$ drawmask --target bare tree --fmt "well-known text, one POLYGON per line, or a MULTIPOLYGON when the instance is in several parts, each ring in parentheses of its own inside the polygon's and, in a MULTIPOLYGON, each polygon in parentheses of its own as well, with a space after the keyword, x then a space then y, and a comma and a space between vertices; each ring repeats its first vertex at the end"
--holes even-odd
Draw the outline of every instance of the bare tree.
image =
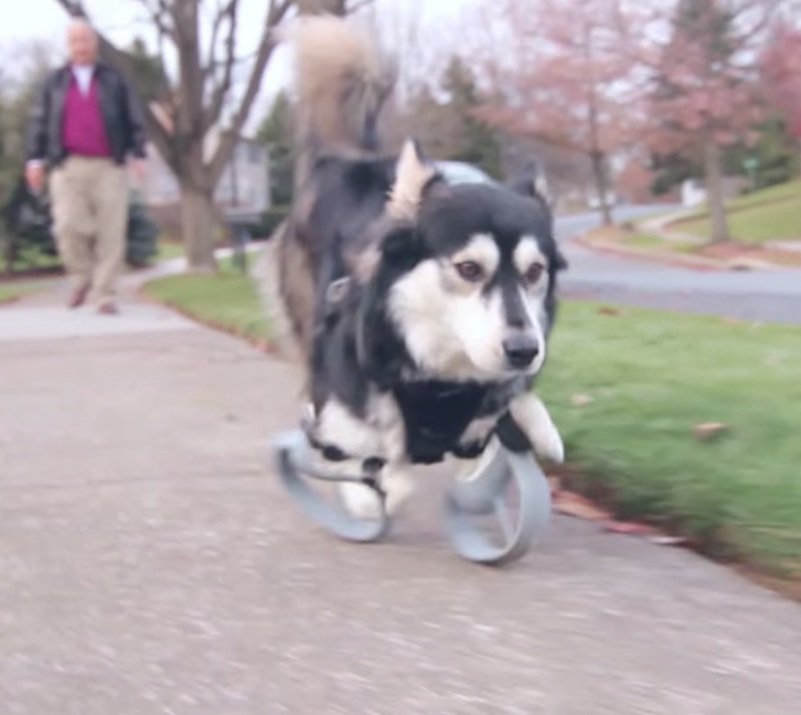
MULTIPOLYGON (((240 0, 219 0, 211 21, 211 36, 204 51, 201 38, 201 0, 135 0, 145 9, 162 45, 171 44, 177 58, 177 79, 168 102, 144 107, 145 119, 149 137, 175 176, 180 186, 182 231, 190 266, 194 269, 211 269, 215 265, 213 249, 219 222, 213 201, 214 190, 228 162, 258 93, 264 73, 277 43, 274 31, 293 6, 293 0, 269 0, 262 32, 242 94, 235 98, 233 90, 235 69, 242 58, 237 53, 240 0), (227 123, 210 155, 204 153, 210 130, 221 125, 224 115, 228 117, 227 123)), ((101 55, 136 84, 136 78, 130 55, 117 47, 101 34, 101 55)), ((56 0, 70 15, 90 18, 81 0, 56 0)))
MULTIPOLYGON (((214 191, 232 154, 258 94, 264 74, 278 42, 275 30, 292 12, 307 13, 326 12, 343 15, 367 4, 368 0, 269 0, 260 38, 254 56, 246 58, 250 66, 241 92, 233 85, 244 59, 238 51, 241 0, 218 0, 210 19, 202 15, 204 0, 130 0, 142 6, 158 36, 160 47, 171 46, 177 59, 175 83, 166 100, 144 107, 148 136, 180 184, 182 231, 191 269, 209 269, 215 266, 213 249, 220 222, 213 200, 214 191), (213 129, 220 130, 213 150, 208 154, 208 137, 213 129), (209 39, 203 43, 205 21, 210 23, 209 39)), ((137 72, 131 57, 101 34, 101 55, 137 85, 137 72)), ((56 0, 70 15, 91 18, 82 0, 56 0)))

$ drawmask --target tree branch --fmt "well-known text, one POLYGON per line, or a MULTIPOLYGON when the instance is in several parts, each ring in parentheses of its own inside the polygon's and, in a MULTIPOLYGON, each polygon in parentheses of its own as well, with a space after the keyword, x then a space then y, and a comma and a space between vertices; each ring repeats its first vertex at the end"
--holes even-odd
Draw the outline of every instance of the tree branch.
POLYGON ((230 12, 230 5, 237 1, 235 0, 229 0, 228 6, 224 7, 220 5, 220 0, 217 1, 217 13, 213 21, 207 62, 203 70, 203 75, 204 81, 212 75, 217 66, 216 51, 220 28, 224 20, 230 12))
POLYGON ((174 27, 172 27, 166 22, 169 15, 169 10, 166 0, 155 0, 155 7, 147 0, 139 0, 147 11, 151 21, 158 31, 160 36, 175 37, 174 27))
POLYGON ((87 14, 82 4, 79 0, 56 0, 68 14, 74 17, 87 17, 87 14))
POLYGON ((346 10, 348 14, 352 14, 363 8, 367 7, 373 4, 374 0, 355 0, 351 3, 346 3, 346 10))
POLYGON ((293 4, 293 0, 271 0, 266 22, 258 48, 254 65, 249 77, 244 95, 228 129, 222 133, 220 141, 208 165, 212 186, 216 184, 224 169, 239 138, 241 131, 260 88, 263 74, 277 43, 272 30, 279 24, 293 4))
POLYGON ((215 48, 218 31, 226 17, 229 25, 225 45, 226 50, 223 68, 223 76, 219 84, 215 86, 209 103, 204 110, 201 126, 203 134, 219 120, 226 99, 232 85, 233 69, 236 62, 235 54, 238 7, 239 0, 229 0, 226 6, 221 8, 214 22, 210 50, 209 65, 204 72, 205 78, 213 78, 216 69, 215 48))

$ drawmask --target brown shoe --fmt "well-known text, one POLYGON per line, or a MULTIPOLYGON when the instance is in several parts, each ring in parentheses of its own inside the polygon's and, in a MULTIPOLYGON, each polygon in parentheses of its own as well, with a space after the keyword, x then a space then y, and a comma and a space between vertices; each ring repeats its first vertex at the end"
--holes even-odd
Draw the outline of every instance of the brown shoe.
POLYGON ((90 287, 87 283, 84 285, 80 286, 74 290, 68 302, 68 309, 75 309, 84 304, 88 295, 90 287))
POLYGON ((98 312, 103 315, 116 315, 120 312, 118 307, 115 303, 111 302, 107 302, 100 305, 98 309, 98 312))

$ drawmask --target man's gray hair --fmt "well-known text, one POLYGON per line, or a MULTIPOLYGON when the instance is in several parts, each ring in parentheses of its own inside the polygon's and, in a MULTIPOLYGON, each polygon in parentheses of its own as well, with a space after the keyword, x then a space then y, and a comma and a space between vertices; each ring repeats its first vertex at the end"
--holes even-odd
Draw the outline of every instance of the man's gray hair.
POLYGON ((69 20, 68 26, 68 32, 73 29, 84 28, 89 30, 93 35, 97 36, 97 32, 91 23, 84 17, 74 17, 69 20))

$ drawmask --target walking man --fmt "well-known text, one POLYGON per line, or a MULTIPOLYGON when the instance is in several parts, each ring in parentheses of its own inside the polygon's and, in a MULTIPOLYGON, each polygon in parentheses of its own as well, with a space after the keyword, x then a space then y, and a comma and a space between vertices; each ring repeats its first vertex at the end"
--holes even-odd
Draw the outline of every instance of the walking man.
POLYGON ((71 280, 70 308, 77 308, 90 297, 103 315, 118 313, 115 297, 115 283, 124 263, 128 209, 127 158, 132 154, 134 171, 140 179, 144 174, 145 136, 139 104, 125 79, 111 67, 98 62, 98 37, 86 20, 76 19, 68 27, 69 63, 47 77, 32 113, 27 144, 26 178, 32 190, 38 193, 44 187, 46 168, 50 169, 50 193, 57 248, 71 280))

